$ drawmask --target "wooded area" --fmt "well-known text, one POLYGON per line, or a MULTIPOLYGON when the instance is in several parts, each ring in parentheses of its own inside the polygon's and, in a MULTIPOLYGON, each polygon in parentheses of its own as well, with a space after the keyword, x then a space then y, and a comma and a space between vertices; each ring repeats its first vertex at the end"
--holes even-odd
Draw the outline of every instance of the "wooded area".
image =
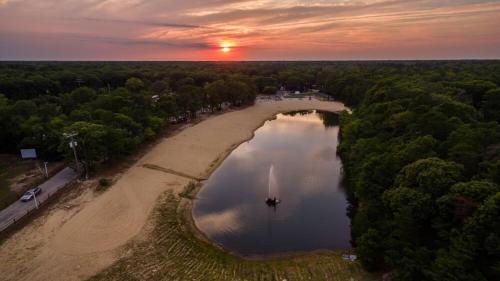
POLYGON ((344 114, 341 118, 341 143, 339 149, 344 165, 351 203, 352 238, 365 269, 386 271, 396 280, 499 280, 500 276, 500 128, 500 71, 498 62, 433 63, 374 68, 370 70, 352 71, 340 76, 336 83, 331 85, 336 96, 354 105, 353 115, 344 114), (354 74, 361 81, 351 80, 354 74))
POLYGON ((19 148, 36 148, 40 157, 47 159, 56 159, 64 156, 71 157, 71 152, 63 133, 77 133, 78 151, 82 159, 89 163, 101 162, 131 153, 142 142, 153 139, 159 132, 171 123, 184 122, 202 112, 211 112, 220 110, 223 105, 236 106, 253 103, 257 91, 256 84, 250 76, 221 67, 198 64, 98 63, 5 63, 0 65, 0 137, 2 152, 17 153, 19 148))

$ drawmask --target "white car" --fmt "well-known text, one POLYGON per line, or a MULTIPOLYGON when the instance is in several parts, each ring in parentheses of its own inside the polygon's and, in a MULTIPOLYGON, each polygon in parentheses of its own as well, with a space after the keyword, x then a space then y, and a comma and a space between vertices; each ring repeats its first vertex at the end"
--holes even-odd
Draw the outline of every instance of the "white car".
POLYGON ((41 193, 42 192, 41 188, 37 187, 32 189, 31 189, 25 192, 23 195, 20 199, 23 202, 27 202, 33 199, 35 195, 37 195, 41 193))

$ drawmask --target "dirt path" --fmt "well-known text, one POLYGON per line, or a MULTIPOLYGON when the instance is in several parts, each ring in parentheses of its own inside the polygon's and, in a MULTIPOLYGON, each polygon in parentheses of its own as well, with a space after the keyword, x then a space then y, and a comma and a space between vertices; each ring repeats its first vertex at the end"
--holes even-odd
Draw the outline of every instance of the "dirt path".
POLYGON ((240 143, 251 138, 255 129, 278 112, 307 109, 318 109, 334 111, 344 110, 343 104, 334 102, 324 102, 316 100, 286 100, 261 102, 249 108, 212 117, 160 142, 124 173, 118 181, 102 195, 95 196, 87 192, 69 202, 79 207, 67 210, 63 208, 53 210, 15 234, 0 245, 0 271, 4 280, 80 280, 88 277, 108 266, 122 253, 122 247, 139 233, 145 224, 159 196, 167 190, 172 190, 174 194, 181 192, 183 187, 192 179, 182 175, 188 175, 192 178, 207 178, 213 169, 240 143), (176 171, 171 174, 164 171, 176 171))

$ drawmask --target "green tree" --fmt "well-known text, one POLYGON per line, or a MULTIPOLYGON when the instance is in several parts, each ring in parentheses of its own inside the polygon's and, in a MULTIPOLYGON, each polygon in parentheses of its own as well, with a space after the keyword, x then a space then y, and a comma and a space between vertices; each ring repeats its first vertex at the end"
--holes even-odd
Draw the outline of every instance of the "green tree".
POLYGON ((400 147, 397 146, 396 157, 401 165, 406 165, 420 159, 434 157, 438 155, 435 151, 438 143, 436 139, 429 135, 418 137, 412 140, 400 147))
POLYGON ((8 104, 8 100, 6 96, 4 94, 0 93, 0 109, 3 108, 5 108, 8 104))
POLYGON ((196 117, 196 112, 202 108, 203 101, 204 95, 202 89, 198 87, 189 85, 185 85, 180 88, 177 93, 177 101, 180 107, 185 112, 189 112, 192 118, 196 117))
POLYGON ((463 166, 460 165, 454 162, 447 161, 435 157, 418 160, 413 163, 406 166, 400 171, 396 179, 398 185, 417 189, 429 194, 434 198, 441 196, 448 192, 450 187, 462 178, 463 166))
POLYGON ((486 120, 491 121, 495 121, 499 123, 500 123, 500 88, 496 88, 488 91, 486 93, 483 100, 482 107, 482 111, 486 120))
POLYGON ((166 96, 161 96, 159 102, 159 106, 160 114, 165 118, 177 117, 180 114, 178 105, 174 96, 172 95, 168 95, 166 96))
POLYGON ((127 79, 125 86, 128 90, 135 93, 138 92, 144 88, 144 84, 142 80, 138 78, 134 77, 127 79))
POLYGON ((469 98, 473 106, 477 108, 480 108, 481 104, 483 101, 483 97, 485 93, 497 87, 496 86, 495 84, 489 81, 479 80, 472 80, 466 82, 461 85, 461 87, 465 89, 465 93, 469 98))
POLYGON ((74 103, 79 104, 83 104, 91 101, 95 99, 96 97, 96 93, 93 89, 86 87, 82 87, 74 90, 70 93, 70 98, 73 104, 74 103))
POLYGON ((495 194, 490 196, 478 209, 474 215, 466 221, 462 232, 457 233, 452 239, 448 249, 443 249, 439 251, 433 267, 432 274, 434 280, 462 280, 466 281, 481 280, 497 280, 500 276, 500 223, 498 219, 500 215, 500 191, 495 194))
POLYGON ((380 269, 384 263, 383 258, 384 254, 383 251, 383 247, 382 243, 383 239, 377 230, 373 229, 368 229, 358 240, 356 249, 356 253, 360 256, 360 260, 363 265, 367 270, 372 271, 380 269))
POLYGON ((223 102, 225 97, 229 96, 229 89, 226 84, 224 80, 218 80, 211 83, 206 84, 204 88, 206 95, 207 95, 208 103, 213 112, 216 108, 220 108, 222 103, 223 102))
MULTIPOLYGON (((65 128, 65 132, 70 133, 77 133, 78 135, 77 141, 78 145, 78 149, 80 156, 83 152, 83 157, 87 162, 94 161, 98 161, 103 160, 107 157, 106 140, 106 135, 105 126, 103 125, 96 124, 82 121, 78 121, 69 126, 65 128)), ((68 146, 68 141, 62 138, 60 149, 66 152, 67 159, 73 159, 72 150, 68 146)))
POLYGON ((161 95, 168 94, 170 90, 170 85, 168 80, 158 80, 160 81, 155 81, 155 82, 151 84, 150 89, 151 93, 155 95, 161 95))
POLYGON ((273 86, 267 86, 263 89, 262 93, 265 95, 275 95, 277 93, 278 89, 277 87, 273 86))

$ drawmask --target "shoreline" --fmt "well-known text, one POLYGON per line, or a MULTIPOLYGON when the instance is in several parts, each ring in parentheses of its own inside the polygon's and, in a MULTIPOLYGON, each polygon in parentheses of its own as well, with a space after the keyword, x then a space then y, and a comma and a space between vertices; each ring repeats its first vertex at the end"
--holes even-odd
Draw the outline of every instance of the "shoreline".
MULTIPOLYGON (((237 147, 243 143, 248 141, 254 138, 255 134, 255 131, 262 127, 265 123, 265 122, 274 120, 278 114, 286 113, 294 110, 280 110, 275 112, 271 116, 264 120, 255 127, 252 131, 252 133, 250 137, 245 139, 238 143, 233 144, 231 148, 228 153, 225 154, 221 159, 217 161, 215 165, 208 170, 207 169, 207 174, 203 180, 207 180, 210 176, 220 165, 237 147)), ((339 114, 344 111, 348 112, 350 114, 352 113, 351 109, 342 104, 343 106, 343 110, 332 110, 322 109, 320 110, 328 111, 330 112, 339 114)), ((301 110, 317 110, 319 109, 312 107, 314 108, 310 108, 298 109, 301 110)), ((333 101, 328 101, 331 102, 333 101)))
POLYGON ((122 257, 128 245, 140 236, 160 196, 169 190, 178 195, 192 179, 181 176, 188 175, 194 178, 207 178, 226 158, 237 146, 253 137, 256 130, 279 113, 296 110, 314 109, 340 112, 346 109, 342 103, 321 101, 315 100, 293 100, 257 102, 252 106, 211 116, 195 124, 188 126, 176 133, 160 139, 131 165, 123 171, 119 172, 113 185, 103 192, 96 195, 89 189, 73 201, 78 208, 65 208, 67 202, 62 202, 47 214, 19 231, 0 245, 0 268, 8 280, 80 280, 85 279, 108 267, 122 257), (16 258, 9 257, 11 253, 16 253, 16 258), (161 168, 151 169, 148 165, 161 168))
POLYGON ((88 281, 135 280, 216 280, 220 281, 281 280, 291 280, 304 281, 308 280, 341 281, 345 280, 360 281, 372 281, 379 280, 379 275, 371 273, 365 271, 358 262, 345 262, 339 253, 315 251, 304 255, 296 255, 292 257, 276 257, 263 260, 253 260, 240 258, 201 240, 190 228, 187 219, 185 206, 192 202, 167 191, 160 196, 158 203, 148 223, 145 240, 136 240, 129 245, 128 250, 130 254, 123 257, 102 271, 91 277, 88 281))
MULTIPOLYGON (((228 255, 241 259, 251 261, 283 260, 284 259, 306 257, 321 254, 337 254, 345 252, 351 252, 353 248, 348 248, 343 250, 319 249, 308 251, 292 251, 278 254, 266 255, 257 255, 245 256, 225 248, 220 244, 211 239, 202 231, 197 226, 192 212, 194 202, 197 198, 198 194, 204 186, 201 180, 196 182, 196 187, 188 193, 189 196, 183 197, 179 205, 180 212, 186 221, 189 228, 193 235, 203 243, 205 243, 228 255)), ((254 138, 256 131, 269 121, 275 120, 277 115, 289 112, 291 110, 282 110, 276 112, 271 116, 263 121, 254 129, 250 138, 244 140, 233 146, 231 150, 222 157, 220 161, 217 161, 217 164, 213 166, 206 176, 205 180, 208 180, 211 175, 224 161, 232 152, 242 144, 254 138)), ((352 112, 349 108, 344 106, 344 110, 339 111, 323 110, 339 114, 344 111, 346 111, 351 114, 352 112)), ((300 109, 303 110, 318 110, 315 108, 309 108, 307 109, 300 109)))
MULTIPOLYGON (((200 243, 204 243, 226 255, 239 259, 249 261, 256 261, 260 262, 282 260, 311 257, 318 255, 341 254, 345 252, 351 252, 352 248, 348 248, 344 250, 317 249, 310 251, 293 251, 269 255, 257 255, 245 256, 225 248, 220 244, 211 239, 197 227, 192 212, 193 202, 196 198, 192 199, 188 198, 182 198, 179 207, 179 212, 185 221, 185 223, 189 230, 200 243)), ((197 194, 204 186, 201 185, 192 191, 194 198, 197 194)))

